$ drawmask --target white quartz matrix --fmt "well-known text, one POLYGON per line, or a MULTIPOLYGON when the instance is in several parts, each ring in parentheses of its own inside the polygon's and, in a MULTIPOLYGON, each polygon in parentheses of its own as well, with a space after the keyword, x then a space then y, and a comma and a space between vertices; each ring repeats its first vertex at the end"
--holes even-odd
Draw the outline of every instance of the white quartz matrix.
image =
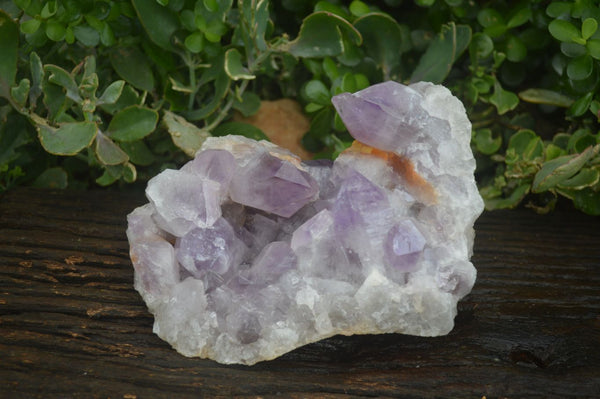
POLYGON ((333 162, 319 161, 301 162, 295 155, 268 142, 233 136, 207 139, 195 158, 178 170, 166 170, 149 181, 146 191, 149 203, 134 210, 128 217, 127 233, 135 275, 135 286, 155 317, 154 332, 183 355, 214 359, 222 363, 252 364, 277 357, 300 346, 335 335, 394 333, 428 336, 446 335, 453 327, 457 301, 470 292, 477 273, 471 262, 474 235, 473 224, 484 208, 474 180, 475 161, 470 146, 471 126, 461 102, 442 86, 422 82, 408 86, 386 81, 353 94, 345 93, 333 98, 333 103, 356 142, 333 162))

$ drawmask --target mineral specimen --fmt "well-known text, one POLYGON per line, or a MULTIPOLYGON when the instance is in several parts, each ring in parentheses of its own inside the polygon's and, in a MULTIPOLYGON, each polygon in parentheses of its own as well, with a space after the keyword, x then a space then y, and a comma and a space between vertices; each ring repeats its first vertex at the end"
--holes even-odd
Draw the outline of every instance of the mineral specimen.
POLYGON ((333 103, 356 141, 333 162, 313 161, 302 163, 298 157, 270 143, 234 136, 207 139, 195 158, 179 170, 166 170, 149 181, 146 193, 150 202, 129 214, 127 231, 135 273, 135 285, 155 317, 154 332, 186 356, 197 356, 222 362, 250 364, 274 358, 304 344, 338 334, 400 333, 432 337, 452 330, 457 301, 471 291, 477 273, 470 261, 474 236, 473 223, 484 208, 473 178, 475 163, 470 147, 471 127, 462 105, 445 87, 422 83, 406 86, 388 81, 353 94, 345 93, 333 98, 333 103))

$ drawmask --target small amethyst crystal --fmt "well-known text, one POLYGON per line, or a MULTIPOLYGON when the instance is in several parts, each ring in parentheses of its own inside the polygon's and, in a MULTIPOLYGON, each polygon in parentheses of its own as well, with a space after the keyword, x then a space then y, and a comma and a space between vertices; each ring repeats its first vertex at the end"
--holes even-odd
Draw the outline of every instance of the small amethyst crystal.
POLYGON ((471 127, 461 103, 444 87, 422 82, 409 86, 387 81, 353 94, 344 93, 331 100, 356 141, 333 162, 315 161, 304 163, 291 153, 268 142, 233 136, 207 139, 194 159, 178 170, 166 170, 149 181, 146 191, 149 203, 133 211, 128 217, 130 252, 135 271, 135 285, 155 317, 154 332, 186 356, 197 356, 225 363, 251 364, 274 358, 298 347, 336 334, 402 333, 423 336, 447 334, 452 328, 458 300, 470 292, 477 272, 470 262, 474 237, 473 224, 484 207, 473 177, 475 162, 470 147, 471 127))

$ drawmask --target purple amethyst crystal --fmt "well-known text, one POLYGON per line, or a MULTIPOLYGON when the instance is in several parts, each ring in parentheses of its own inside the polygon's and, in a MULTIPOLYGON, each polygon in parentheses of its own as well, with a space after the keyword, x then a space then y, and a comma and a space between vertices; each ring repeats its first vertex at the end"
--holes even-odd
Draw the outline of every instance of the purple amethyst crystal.
POLYGON ((224 150, 207 150, 200 153, 191 161, 181 169, 204 177, 218 183, 226 190, 228 187, 235 172, 236 166, 235 160, 232 154, 224 150))
POLYGON ((318 193, 318 186, 314 179, 306 172, 299 169, 289 162, 264 152, 252 158, 246 167, 238 169, 230 187, 230 196, 233 201, 284 217, 289 217, 309 202, 313 200, 318 193))
POLYGON ((150 202, 129 214, 127 235, 135 271, 135 285, 155 317, 154 331, 186 356, 198 356, 223 362, 250 364, 274 358, 301 345, 339 334, 403 333, 422 336, 444 335, 452 328, 458 300, 470 292, 477 274, 469 260, 473 246, 473 223, 484 207, 473 178, 475 163, 470 147, 471 128, 462 104, 443 87, 425 83, 407 86, 387 81, 353 94, 343 93, 332 100, 352 136, 359 140, 334 161, 301 162, 296 156, 271 143, 235 136, 207 138, 195 158, 179 170, 166 170, 149 181, 146 194, 150 202))
POLYGON ((220 197, 219 199, 220 185, 212 180, 200 179, 193 175, 168 169, 151 179, 145 193, 156 210, 155 218, 161 228, 174 235, 181 236, 197 226, 210 226, 221 216, 220 197))
POLYGON ((389 230, 384 244, 385 258, 389 265, 397 270, 404 272, 410 272, 416 270, 419 266, 418 260, 426 244, 425 238, 410 219, 406 219, 397 224, 389 230))
POLYGON ((449 127, 446 121, 431 116, 422 106, 423 96, 417 91, 410 87, 394 82, 384 82, 370 87, 354 94, 343 93, 333 98, 332 102, 343 120, 352 136, 359 141, 376 148, 388 151, 397 150, 401 152, 412 141, 420 139, 426 130, 449 131, 449 127))
POLYGON ((296 268, 297 262, 297 256, 288 243, 279 241, 268 243, 256 258, 249 270, 247 275, 249 280, 254 283, 263 284, 271 284, 278 280, 281 276, 290 270, 296 268))
POLYGON ((242 259, 245 247, 230 225, 225 219, 221 218, 210 227, 196 228, 177 240, 175 247, 178 261, 193 277, 204 280, 211 287, 222 284, 224 279, 232 267, 237 266, 242 259))
POLYGON ((389 209, 389 204, 388 197, 384 190, 374 184, 364 176, 352 169, 349 169, 345 178, 341 181, 338 192, 332 202, 332 212, 337 231, 341 234, 353 228, 363 228, 372 222, 374 217, 379 216, 379 213, 384 212, 389 209))

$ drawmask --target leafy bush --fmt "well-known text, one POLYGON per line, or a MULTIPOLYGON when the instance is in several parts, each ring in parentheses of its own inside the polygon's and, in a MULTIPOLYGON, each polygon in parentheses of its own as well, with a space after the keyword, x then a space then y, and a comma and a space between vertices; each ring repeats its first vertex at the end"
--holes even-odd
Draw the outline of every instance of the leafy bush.
POLYGON ((195 152, 206 137, 232 131, 252 137, 265 137, 253 126, 229 121, 234 110, 249 116, 258 110, 261 100, 285 97, 298 98, 312 122, 302 144, 318 157, 334 157, 352 141, 330 103, 331 96, 389 79, 407 83, 423 80, 445 84, 462 100, 473 123, 473 147, 478 162, 477 177, 488 209, 511 208, 523 202, 540 212, 551 211, 560 195, 572 200, 576 207, 590 214, 600 214, 600 136, 597 132, 600 112, 600 8, 591 0, 568 2, 528 1, 498 1, 482 3, 462 0, 387 0, 383 2, 288 0, 270 3, 263 0, 147 0, 0 0, 0 191, 18 184, 59 187, 84 187, 145 180, 165 168, 181 164, 195 152))

